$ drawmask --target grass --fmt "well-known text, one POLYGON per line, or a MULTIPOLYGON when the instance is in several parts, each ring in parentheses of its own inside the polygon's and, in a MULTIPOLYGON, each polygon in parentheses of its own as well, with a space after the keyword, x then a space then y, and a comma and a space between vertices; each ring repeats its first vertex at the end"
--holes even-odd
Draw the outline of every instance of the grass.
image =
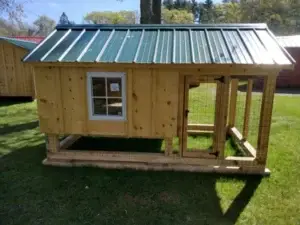
POLYGON ((15 224, 56 224, 71 225, 94 224, 178 224, 182 225, 197 224, 300 224, 300 119, 300 96, 276 96, 273 115, 268 166, 272 172, 270 179, 253 176, 226 176, 211 174, 163 172, 144 172, 120 170, 106 170, 94 168, 67 168, 45 167, 41 163, 45 156, 44 136, 39 133, 35 102, 1 102, 0 110, 0 224, 10 225, 15 224))

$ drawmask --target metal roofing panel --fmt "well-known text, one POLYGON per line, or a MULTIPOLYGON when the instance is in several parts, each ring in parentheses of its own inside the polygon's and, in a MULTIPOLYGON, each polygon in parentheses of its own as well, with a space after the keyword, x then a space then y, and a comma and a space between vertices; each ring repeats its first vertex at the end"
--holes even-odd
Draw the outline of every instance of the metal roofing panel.
POLYGON ((79 61, 84 62, 94 62, 99 54, 104 45, 111 34, 112 32, 112 30, 100 30, 100 31, 89 47, 86 52, 79 61))
POLYGON ((190 42, 189 35, 189 31, 187 30, 176 30, 175 33, 175 63, 192 63, 191 56, 190 42))
POLYGON ((192 30, 191 33, 193 42, 194 50, 195 63, 211 63, 211 59, 210 57, 208 43, 207 43, 204 30, 192 30))
POLYGON ((90 62, 113 63, 141 63, 168 64, 172 63, 177 64, 205 64, 209 63, 226 64, 277 64, 290 65, 295 62, 290 56, 282 47, 278 45, 273 36, 268 30, 266 25, 233 25, 228 25, 80 25, 60 26, 27 56, 23 61, 68 62, 90 62))
POLYGON ((258 30, 256 31, 258 35, 263 42, 265 46, 269 53, 270 53, 277 64, 285 64, 289 63, 289 61, 284 54, 278 45, 275 41, 268 33, 266 30, 258 30))
POLYGON ((45 62, 49 62, 58 60, 60 57, 68 48, 72 43, 79 35, 82 31, 80 30, 74 30, 76 31, 71 31, 56 47, 52 50, 44 60, 45 62))
POLYGON ((27 58, 27 61, 40 61, 45 54, 49 51, 52 46, 56 43, 66 34, 67 30, 61 30, 57 31, 48 39, 43 43, 42 41, 39 46, 35 49, 36 51, 27 58))
POLYGON ((117 30, 107 39, 106 46, 103 46, 103 51, 102 56, 101 54, 97 60, 97 61, 102 62, 114 62, 116 58, 117 61, 117 55, 120 50, 122 50, 122 46, 123 42, 127 40, 127 35, 129 30, 117 30))
POLYGON ((37 45, 35 42, 20 40, 20 39, 4 37, 0 37, 0 40, 3 40, 9 43, 14 45, 25 49, 30 50, 34 49, 37 45))
POLYGON ((209 40, 210 38, 211 48, 213 60, 216 63, 232 63, 223 38, 220 30, 209 30, 208 32, 207 30, 208 36, 209 40))
POLYGON ((94 31, 85 32, 81 37, 76 43, 65 56, 61 61, 68 62, 76 61, 80 54, 84 49, 91 39, 92 39, 96 32, 96 30, 92 30, 94 31))
POLYGON ((129 62, 133 62, 134 60, 135 55, 137 51, 138 46, 142 36, 142 30, 133 30, 129 32, 126 38, 126 42, 125 42, 121 52, 120 52, 117 62, 127 63, 129 62))
POLYGON ((155 62, 158 63, 171 63, 172 61, 172 55, 173 37, 173 31, 171 30, 160 30, 160 37, 157 48, 157 53, 155 62))
POLYGON ((155 49, 155 47, 157 36, 158 31, 156 30, 145 30, 143 40, 140 47, 139 51, 137 53, 137 62, 142 63, 152 63, 155 49))
POLYGON ((253 30, 243 30, 242 32, 241 30, 242 37, 244 40, 253 58, 257 64, 274 64, 274 62, 270 55, 266 50, 258 38, 253 30))
POLYGON ((232 56, 235 63, 244 64, 251 64, 253 63, 249 54, 243 43, 236 30, 224 30, 224 35, 227 42, 232 56))

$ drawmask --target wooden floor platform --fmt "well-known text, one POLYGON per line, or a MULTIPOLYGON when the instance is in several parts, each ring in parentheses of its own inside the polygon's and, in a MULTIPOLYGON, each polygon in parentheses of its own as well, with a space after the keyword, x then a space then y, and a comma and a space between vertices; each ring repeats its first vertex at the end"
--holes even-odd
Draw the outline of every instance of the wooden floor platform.
POLYGON ((271 172, 267 169, 261 168, 254 168, 251 166, 236 166, 234 161, 228 161, 221 165, 213 165, 220 162, 217 160, 200 159, 190 158, 168 157, 158 153, 150 153, 146 157, 144 153, 122 153, 120 156, 120 153, 100 152, 95 151, 91 152, 67 151, 65 150, 57 153, 48 153, 48 157, 43 162, 44 165, 72 167, 78 167, 87 166, 111 169, 127 169, 142 170, 146 171, 150 170, 157 171, 174 171, 197 172, 217 173, 228 174, 253 174, 269 176, 271 172))

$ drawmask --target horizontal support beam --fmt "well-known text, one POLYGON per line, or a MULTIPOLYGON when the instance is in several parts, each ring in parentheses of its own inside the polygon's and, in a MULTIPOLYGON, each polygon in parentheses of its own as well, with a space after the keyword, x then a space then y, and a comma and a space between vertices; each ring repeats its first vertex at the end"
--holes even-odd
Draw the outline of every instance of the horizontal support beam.
POLYGON ((79 135, 70 135, 68 136, 61 141, 60 142, 60 149, 67 149, 69 147, 78 140, 81 136, 79 135))
POLYGON ((234 127, 229 129, 229 133, 233 139, 235 139, 242 149, 249 155, 253 157, 256 157, 256 150, 249 142, 245 140, 243 136, 238 130, 236 127, 234 127))
POLYGON ((94 161, 74 160, 76 161, 48 159, 45 159, 43 162, 44 165, 58 166, 71 167, 80 167, 85 166, 98 167, 108 169, 130 169, 148 171, 148 170, 157 171, 173 171, 196 172, 218 173, 225 174, 251 174, 269 176, 270 174, 270 170, 266 168, 241 167, 235 166, 207 166, 195 165, 173 164, 149 164, 134 162, 114 162, 94 161))
POLYGON ((193 130, 200 131, 198 130, 205 131, 214 131, 214 124, 188 124, 188 130, 193 130))
POLYGON ((194 165, 202 165, 225 166, 255 166, 257 162, 248 162, 235 160, 235 161, 226 160, 218 159, 194 158, 185 158, 165 156, 164 153, 148 153, 126 152, 118 152, 98 151, 62 150, 55 153, 48 152, 47 157, 50 160, 64 160, 72 162, 73 160, 86 161, 113 162, 126 163, 133 162, 131 163, 157 164, 187 165, 193 166, 194 165))
POLYGON ((211 154, 206 150, 198 150, 196 151, 184 151, 183 153, 183 157, 198 158, 216 159, 216 155, 211 154))
POLYGON ((187 130, 188 135, 193 135, 193 136, 205 134, 213 134, 214 132, 215 131, 200 130, 187 130))

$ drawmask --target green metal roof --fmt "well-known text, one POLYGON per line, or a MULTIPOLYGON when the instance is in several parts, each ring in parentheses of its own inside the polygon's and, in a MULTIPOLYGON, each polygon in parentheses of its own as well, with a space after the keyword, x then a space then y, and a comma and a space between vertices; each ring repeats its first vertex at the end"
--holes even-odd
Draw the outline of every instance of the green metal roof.
POLYGON ((275 37, 269 30, 265 24, 221 24, 217 25, 79 25, 57 26, 55 30, 30 53, 23 60, 27 62, 88 62, 111 63, 176 64, 266 64, 292 65, 294 61, 290 55, 277 42, 275 37))
POLYGON ((19 39, 4 37, 0 37, 0 40, 2 40, 6 41, 11 44, 15 45, 19 47, 21 47, 28 50, 33 50, 38 44, 33 42, 20 40, 19 39))

